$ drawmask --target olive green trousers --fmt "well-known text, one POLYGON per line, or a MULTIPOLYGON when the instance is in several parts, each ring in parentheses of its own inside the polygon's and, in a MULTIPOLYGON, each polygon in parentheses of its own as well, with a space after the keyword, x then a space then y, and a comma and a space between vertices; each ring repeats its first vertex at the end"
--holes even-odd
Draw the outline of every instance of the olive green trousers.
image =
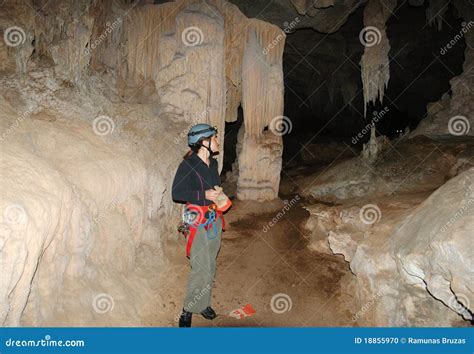
POLYGON ((206 308, 211 305, 212 293, 212 289, 216 271, 216 259, 221 246, 222 220, 219 216, 215 222, 217 233, 217 237, 214 233, 213 227, 210 225, 208 232, 203 228, 198 229, 194 238, 190 254, 190 264, 191 268, 188 280, 187 289, 184 305, 184 310, 194 313, 200 313, 206 308))

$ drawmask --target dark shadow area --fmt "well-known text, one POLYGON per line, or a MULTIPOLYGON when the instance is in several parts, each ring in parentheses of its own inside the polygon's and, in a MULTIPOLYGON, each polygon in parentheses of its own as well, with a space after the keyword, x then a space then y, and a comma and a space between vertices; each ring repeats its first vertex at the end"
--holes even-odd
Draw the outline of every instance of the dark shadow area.
POLYGON ((427 24, 425 12, 427 6, 413 7, 406 2, 395 10, 387 23, 387 34, 391 48, 389 53, 390 65, 390 77, 383 101, 368 105, 366 118, 364 115, 363 89, 361 79, 360 62, 364 48, 359 39, 360 30, 364 27, 363 20, 363 7, 354 12, 340 30, 332 34, 319 33, 311 29, 298 30, 287 36, 284 54, 285 102, 285 115, 292 120, 292 132, 284 136, 284 161, 297 160, 300 156, 303 145, 309 143, 344 142, 350 146, 359 148, 367 140, 371 134, 367 134, 354 145, 352 138, 371 122, 374 116, 383 111, 383 117, 376 122, 377 134, 394 138, 407 128, 413 130, 426 115, 426 107, 429 102, 436 101, 450 89, 449 80, 461 73, 464 59, 465 42, 464 37, 447 52, 442 55, 442 48, 459 33, 462 21, 456 18, 453 7, 449 6, 444 17, 442 30, 438 31, 437 26, 427 24))
POLYGON ((237 157, 236 149, 238 132, 243 123, 243 111, 240 105, 238 109, 238 114, 237 121, 229 123, 225 122, 225 136, 224 153, 223 168, 221 172, 221 176, 222 180, 225 180, 225 176, 227 171, 232 171, 232 165, 237 157))

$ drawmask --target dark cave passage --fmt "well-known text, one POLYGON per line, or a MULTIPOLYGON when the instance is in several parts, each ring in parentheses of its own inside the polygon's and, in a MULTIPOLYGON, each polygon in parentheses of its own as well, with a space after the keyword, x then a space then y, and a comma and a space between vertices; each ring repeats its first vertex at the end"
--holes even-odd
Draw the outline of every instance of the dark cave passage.
POLYGON ((241 105, 238 109, 237 118, 236 122, 225 123, 225 134, 224 157, 223 169, 222 170, 221 175, 225 180, 225 175, 227 171, 232 171, 232 164, 236 161, 237 157, 237 153, 236 148, 239 130, 242 126, 243 122, 243 113, 241 105))
POLYGON ((375 124, 378 135, 387 135, 391 140, 407 129, 413 130, 426 115, 427 103, 436 101, 450 89, 449 80, 462 72, 466 44, 463 38, 448 52, 443 55, 439 52, 453 38, 458 35, 463 21, 455 16, 453 7, 449 5, 443 20, 441 30, 427 24, 425 12, 427 6, 414 7, 405 2, 397 7, 387 23, 387 35, 390 42, 389 62, 390 77, 383 101, 369 104, 365 118, 360 63, 364 48, 359 38, 363 22, 363 8, 359 9, 353 13, 339 31, 333 34, 318 33, 312 29, 299 29, 287 36, 284 54, 285 102, 285 116, 289 117, 293 126, 291 133, 284 136, 284 163, 300 153, 302 145, 307 143, 344 142, 356 149, 368 141, 370 134, 366 134, 354 144, 353 138, 367 126, 376 116, 375 124))

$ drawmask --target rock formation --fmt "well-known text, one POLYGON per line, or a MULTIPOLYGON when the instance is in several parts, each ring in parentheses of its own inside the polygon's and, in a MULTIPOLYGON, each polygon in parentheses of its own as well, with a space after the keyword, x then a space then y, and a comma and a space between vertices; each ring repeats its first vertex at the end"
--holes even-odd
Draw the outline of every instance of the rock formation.
POLYGON ((375 128, 373 125, 371 129, 370 139, 368 143, 363 145, 363 149, 361 157, 367 161, 367 163, 372 164, 381 156, 382 151, 388 147, 390 143, 388 141, 387 137, 383 136, 376 137, 375 128))
POLYGON ((370 0, 364 10, 364 28, 361 32, 360 42, 366 47, 360 62, 364 94, 364 117, 366 113, 367 104, 378 100, 382 101, 384 96, 384 92, 390 78, 389 58, 388 54, 390 47, 386 32, 386 28, 385 24, 397 4, 396 0, 385 1, 381 0, 370 0))
POLYGON ((158 222, 164 218, 177 218, 168 192, 172 171, 181 155, 176 148, 158 162, 153 158, 161 151, 169 150, 170 140, 159 138, 164 128, 179 134, 180 128, 168 126, 165 121, 154 122, 149 106, 113 104, 100 95, 100 91, 108 88, 97 84, 93 92, 80 94, 72 87, 56 77, 51 69, 29 70, 26 83, 22 83, 13 75, 2 77, 1 114, 2 139, 1 202, 1 258, 2 266, 0 312, 2 325, 75 325, 124 323, 138 324, 154 295, 150 292, 149 275, 139 268, 145 259, 143 254, 154 254, 154 267, 166 264, 162 243, 174 232, 172 224, 158 222), (72 322, 67 314, 77 314, 72 322))
POLYGON ((278 196, 279 176, 281 169, 281 157, 283 147, 281 125, 287 123, 283 116, 283 75, 281 63, 285 36, 281 29, 263 27, 262 22, 254 20, 250 27, 244 53, 242 69, 243 86, 242 91, 242 105, 244 113, 244 136, 242 144, 242 150, 239 155, 239 178, 237 188, 237 196, 242 199, 261 200, 269 200, 274 199, 278 196), (265 131, 264 127, 271 127, 265 131))
MULTIPOLYGON (((472 320, 474 309, 474 294, 471 288, 472 272, 469 261, 473 256, 473 252, 470 246, 472 239, 472 231, 474 227, 474 169, 472 168, 449 181, 435 192, 417 208, 413 212, 394 233, 391 237, 396 257, 397 267, 405 282, 411 286, 424 289, 432 296, 443 303, 466 320, 472 320)), ((420 315, 411 313, 412 309, 408 301, 409 296, 405 295, 399 300, 403 311, 412 323, 419 320, 420 315)), ((408 295, 412 290, 408 289, 408 295)))

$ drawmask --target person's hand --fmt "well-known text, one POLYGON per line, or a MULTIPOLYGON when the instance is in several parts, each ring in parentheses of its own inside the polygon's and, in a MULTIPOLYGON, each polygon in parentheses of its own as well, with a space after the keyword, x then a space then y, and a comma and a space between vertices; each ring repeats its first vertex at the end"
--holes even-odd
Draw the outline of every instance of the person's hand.
POLYGON ((209 189, 205 191, 205 198, 214 202, 216 201, 219 194, 219 192, 213 189, 209 189))

